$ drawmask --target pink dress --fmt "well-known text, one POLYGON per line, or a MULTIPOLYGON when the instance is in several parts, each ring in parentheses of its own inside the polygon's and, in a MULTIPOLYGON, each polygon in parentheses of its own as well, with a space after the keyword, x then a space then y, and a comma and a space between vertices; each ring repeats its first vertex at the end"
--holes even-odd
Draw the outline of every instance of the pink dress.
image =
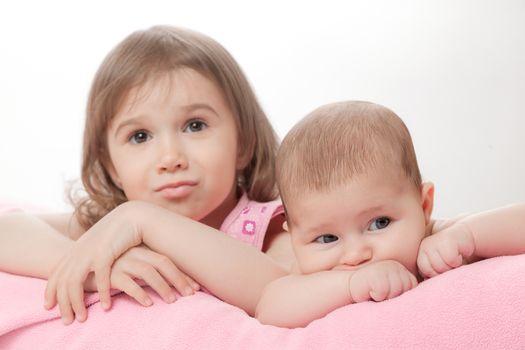
POLYGON ((226 218, 220 228, 221 231, 236 239, 244 242, 260 250, 262 250, 265 235, 271 219, 284 213, 284 210, 280 199, 263 203, 250 200, 245 193, 240 199, 237 205, 226 218))

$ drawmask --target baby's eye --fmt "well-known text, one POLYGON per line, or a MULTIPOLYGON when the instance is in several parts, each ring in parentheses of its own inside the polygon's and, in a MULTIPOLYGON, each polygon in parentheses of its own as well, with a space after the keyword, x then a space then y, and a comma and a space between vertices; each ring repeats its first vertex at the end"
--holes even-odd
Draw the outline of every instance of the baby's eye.
POLYGON ((151 139, 151 135, 150 135, 145 131, 136 131, 138 132, 134 132, 129 138, 128 141, 133 144, 140 144, 150 140, 151 139))
POLYGON ((338 237, 332 234, 325 234, 316 238, 315 241, 316 243, 320 243, 325 244, 333 242, 338 240, 338 237))
POLYGON ((369 228, 367 228, 371 231, 374 231, 386 228, 390 223, 391 222, 390 218, 386 217, 381 217, 374 219, 369 226, 369 228))
POLYGON ((186 126, 183 131, 186 132, 191 132, 189 133, 197 132, 201 131, 207 127, 207 124, 204 122, 200 120, 191 120, 186 126))

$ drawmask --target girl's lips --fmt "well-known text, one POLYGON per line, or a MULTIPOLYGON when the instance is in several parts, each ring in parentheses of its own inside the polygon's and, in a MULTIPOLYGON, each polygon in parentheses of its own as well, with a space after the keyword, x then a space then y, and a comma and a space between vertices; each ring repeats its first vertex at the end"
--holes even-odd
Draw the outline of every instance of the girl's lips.
POLYGON ((164 198, 169 199, 180 199, 188 196, 193 191, 197 184, 196 182, 180 182, 178 183, 173 183, 164 185, 156 189, 155 191, 161 194, 164 198))
POLYGON ((192 192, 195 187, 194 185, 179 185, 181 186, 173 187, 166 187, 159 191, 158 192, 164 197, 168 199, 178 199, 186 197, 192 192))

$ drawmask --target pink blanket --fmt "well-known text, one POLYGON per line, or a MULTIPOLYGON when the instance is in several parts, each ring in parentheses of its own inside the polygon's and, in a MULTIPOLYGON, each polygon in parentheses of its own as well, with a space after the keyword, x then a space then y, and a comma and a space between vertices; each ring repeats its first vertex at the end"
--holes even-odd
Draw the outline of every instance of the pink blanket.
POLYGON ((101 311, 96 294, 88 296, 89 317, 86 322, 63 326, 56 309, 47 312, 42 306, 45 281, 0 273, 0 349, 7 349, 242 349, 297 349, 390 348, 417 349, 474 348, 525 349, 525 255, 495 258, 462 267, 421 283, 417 288, 391 300, 379 303, 367 302, 343 307, 312 323, 305 328, 291 330, 262 325, 239 309, 203 293, 180 299, 172 304, 166 304, 149 290, 155 304, 148 308, 140 306, 124 294, 115 295, 112 311, 101 311))

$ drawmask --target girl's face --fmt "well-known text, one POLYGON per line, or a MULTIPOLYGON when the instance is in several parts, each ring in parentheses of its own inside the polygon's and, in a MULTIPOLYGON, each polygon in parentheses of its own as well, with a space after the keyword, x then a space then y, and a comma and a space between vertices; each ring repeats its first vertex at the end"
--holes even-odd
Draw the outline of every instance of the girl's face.
POLYGON ((353 270, 374 262, 386 260, 396 260, 417 276, 416 261, 420 243, 425 236, 426 227, 430 219, 433 197, 433 185, 424 183, 421 192, 416 191, 408 181, 399 180, 398 177, 389 177, 382 173, 361 175, 351 182, 332 191, 309 193, 287 207, 293 217, 292 240, 299 267, 302 273, 309 273, 327 270, 353 270))
POLYGON ((119 111, 112 121, 108 133, 108 147, 112 164, 108 168, 113 180, 124 192, 129 200, 141 200, 156 204, 185 216, 218 228, 226 216, 236 204, 235 177, 239 167, 237 131, 233 114, 218 88, 204 76, 191 69, 180 69, 131 90, 119 111))

